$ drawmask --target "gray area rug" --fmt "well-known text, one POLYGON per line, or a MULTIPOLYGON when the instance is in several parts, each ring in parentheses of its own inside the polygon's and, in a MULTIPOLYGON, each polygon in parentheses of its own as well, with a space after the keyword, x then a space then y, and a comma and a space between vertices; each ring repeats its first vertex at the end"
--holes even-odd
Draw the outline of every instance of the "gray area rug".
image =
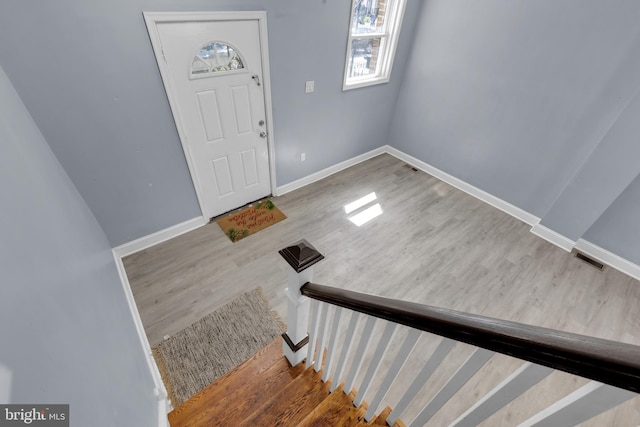
POLYGON ((174 335, 153 349, 159 367, 174 407, 178 406, 211 383, 249 358, 285 331, 284 322, 272 312, 260 289, 256 289, 242 295, 204 318, 174 335))

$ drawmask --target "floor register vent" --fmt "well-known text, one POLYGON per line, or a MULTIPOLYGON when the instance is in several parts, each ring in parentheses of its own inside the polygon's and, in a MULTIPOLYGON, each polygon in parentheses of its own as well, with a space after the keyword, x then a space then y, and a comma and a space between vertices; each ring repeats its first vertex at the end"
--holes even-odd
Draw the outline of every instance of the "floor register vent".
POLYGON ((575 257, 579 259, 597 269, 601 271, 603 270, 604 266, 605 265, 592 258, 580 252, 575 252, 575 257))

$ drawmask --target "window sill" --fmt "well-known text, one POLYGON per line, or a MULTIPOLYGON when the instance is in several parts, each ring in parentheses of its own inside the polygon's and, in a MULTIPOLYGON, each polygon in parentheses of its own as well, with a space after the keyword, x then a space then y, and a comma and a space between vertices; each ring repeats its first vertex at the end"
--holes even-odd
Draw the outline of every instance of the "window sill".
POLYGON ((387 83, 389 82, 389 77, 377 77, 373 78, 369 78, 355 81, 348 83, 343 83, 343 91, 346 91, 354 89, 376 85, 387 83))

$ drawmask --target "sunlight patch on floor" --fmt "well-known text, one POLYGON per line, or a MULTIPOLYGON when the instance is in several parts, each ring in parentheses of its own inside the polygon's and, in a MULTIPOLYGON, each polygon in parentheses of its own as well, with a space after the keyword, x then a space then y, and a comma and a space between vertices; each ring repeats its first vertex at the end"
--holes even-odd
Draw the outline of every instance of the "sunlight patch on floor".
MULTIPOLYGON (((358 227, 363 225, 382 214, 383 212, 380 204, 377 203, 356 214, 347 218, 358 227)), ((372 192, 355 201, 343 206, 347 215, 377 200, 377 196, 375 192, 372 192)))

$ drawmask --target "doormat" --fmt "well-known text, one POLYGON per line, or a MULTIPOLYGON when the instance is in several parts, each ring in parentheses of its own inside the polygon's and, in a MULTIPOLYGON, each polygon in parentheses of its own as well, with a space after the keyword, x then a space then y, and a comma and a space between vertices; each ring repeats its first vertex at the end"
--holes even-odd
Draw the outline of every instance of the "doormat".
POLYGON ((263 201, 257 202, 237 212, 232 213, 222 219, 216 220, 219 225, 232 242, 236 242, 244 238, 276 223, 287 217, 268 199, 263 201))
POLYGON ((153 349, 154 355, 174 408, 178 406, 216 380, 242 363, 283 333, 286 329, 284 322, 270 308, 261 290, 258 288, 244 294, 169 338, 153 349))

